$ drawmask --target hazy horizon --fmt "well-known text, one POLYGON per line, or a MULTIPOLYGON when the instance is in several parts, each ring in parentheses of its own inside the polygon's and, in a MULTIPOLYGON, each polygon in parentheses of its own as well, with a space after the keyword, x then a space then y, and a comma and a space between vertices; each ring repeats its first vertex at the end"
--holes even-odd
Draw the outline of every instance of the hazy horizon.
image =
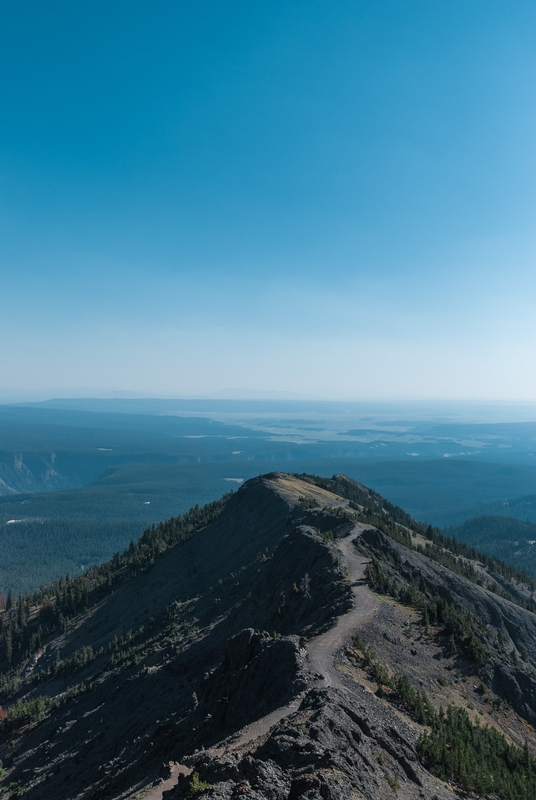
POLYGON ((362 421, 376 425, 392 425, 403 419, 403 424, 414 423, 480 424, 527 423, 536 422, 536 401, 499 400, 494 398, 330 398, 299 396, 295 394, 228 389, 208 394, 162 396, 125 391, 92 392, 87 390, 29 392, 21 391, 0 391, 0 408, 23 406, 41 407, 45 409, 99 411, 109 412, 207 417, 225 422, 235 421, 246 426, 257 418, 265 425, 270 418, 277 427, 277 420, 291 419, 298 413, 302 424, 308 418, 322 424, 331 418, 332 424, 358 424, 362 421))
POLYGON ((226 387, 212 391, 183 393, 177 392, 137 391, 133 389, 95 388, 87 386, 83 387, 0 388, 0 404, 86 399, 121 399, 190 400, 263 400, 330 403, 383 403, 391 405, 417 404, 428 405, 441 404, 458 405, 483 405, 536 407, 536 399, 513 398, 497 396, 472 397, 468 396, 384 395, 340 396, 302 393, 282 390, 238 388, 226 387))

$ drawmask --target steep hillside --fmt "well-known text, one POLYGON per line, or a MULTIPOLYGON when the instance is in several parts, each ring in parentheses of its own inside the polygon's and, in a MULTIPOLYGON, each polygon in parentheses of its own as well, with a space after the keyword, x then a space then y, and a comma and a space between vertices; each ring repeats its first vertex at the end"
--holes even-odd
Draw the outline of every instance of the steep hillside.
POLYGON ((240 797, 285 799, 350 798, 453 798, 462 790, 484 797, 529 798, 536 796, 536 669, 536 622, 531 595, 534 586, 512 569, 451 543, 358 483, 339 475, 330 480, 273 473, 249 481, 232 496, 152 529, 109 564, 10 604, 1 616, 0 657, 2 663, 0 741, 4 795, 37 799, 116 798, 240 797))

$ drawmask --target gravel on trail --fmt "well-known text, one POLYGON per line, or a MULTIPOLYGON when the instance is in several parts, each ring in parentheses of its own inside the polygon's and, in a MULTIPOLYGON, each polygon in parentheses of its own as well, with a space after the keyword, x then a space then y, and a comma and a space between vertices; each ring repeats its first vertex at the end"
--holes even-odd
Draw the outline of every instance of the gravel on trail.
MULTIPOLYGON (((318 677, 319 685, 326 687, 342 687, 341 675, 336 666, 336 655, 359 625, 373 615, 379 606, 379 600, 367 585, 364 579, 365 568, 370 560, 355 548, 355 542, 364 531, 374 526, 356 523, 349 535, 335 543, 349 566, 348 578, 352 587, 353 605, 349 611, 339 617, 335 625, 324 633, 310 640, 306 645, 309 666, 312 674, 318 677)), ((262 718, 246 726, 222 745, 205 751, 212 756, 221 756, 237 750, 266 735, 274 725, 295 712, 303 699, 303 694, 286 705, 279 708, 262 718)), ((175 784, 179 772, 190 773, 191 769, 182 765, 173 764, 171 768, 171 776, 162 783, 153 787, 143 796, 143 800, 162 800, 163 792, 169 789, 175 784)))

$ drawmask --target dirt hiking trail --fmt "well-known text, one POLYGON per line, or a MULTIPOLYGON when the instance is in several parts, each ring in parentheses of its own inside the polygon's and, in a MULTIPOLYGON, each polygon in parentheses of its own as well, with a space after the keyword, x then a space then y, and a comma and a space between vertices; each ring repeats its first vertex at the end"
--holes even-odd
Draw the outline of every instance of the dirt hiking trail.
MULTIPOLYGON (((341 674, 336 667, 336 656, 353 632, 358 628, 360 624, 374 614, 379 604, 378 599, 365 583, 364 575, 369 559, 360 553, 354 546, 355 540, 366 530, 374 527, 370 525, 356 523, 349 535, 335 543, 349 565, 349 580, 352 588, 353 606, 348 612, 339 617, 334 627, 309 641, 306 646, 311 673, 318 678, 319 685, 338 687, 342 686, 341 674)), ((301 694, 287 705, 279 708, 262 718, 243 728, 218 747, 205 751, 210 755, 221 756, 238 749, 267 734, 274 725, 297 710, 303 697, 301 694)), ((179 773, 189 774, 192 770, 182 765, 175 764, 171 766, 171 776, 144 794, 135 795, 141 800, 162 800, 162 794, 175 786, 179 773)))
POLYGON ((358 625, 373 614, 378 606, 379 602, 376 596, 365 583, 364 576, 365 568, 370 560, 357 551, 354 545, 355 540, 366 530, 374 527, 369 525, 356 524, 351 534, 336 543, 349 565, 349 579, 351 584, 354 603, 352 609, 338 618, 337 624, 326 632, 308 642, 307 647, 309 664, 311 672, 318 673, 323 678, 323 685, 338 687, 342 686, 341 676, 335 665, 335 656, 358 625))

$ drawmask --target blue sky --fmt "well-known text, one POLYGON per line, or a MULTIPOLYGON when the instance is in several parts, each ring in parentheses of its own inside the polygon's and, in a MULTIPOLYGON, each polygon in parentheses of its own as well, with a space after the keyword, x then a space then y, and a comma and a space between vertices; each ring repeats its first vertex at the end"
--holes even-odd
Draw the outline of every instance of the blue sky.
POLYGON ((131 390, 157 395, 206 394, 229 386, 343 399, 421 397, 536 399, 536 225, 536 6, 531 2, 433 0, 236 2, 122 1, 43 2, 6 0, 0 10, 0 337, 0 389, 92 391, 131 390))

